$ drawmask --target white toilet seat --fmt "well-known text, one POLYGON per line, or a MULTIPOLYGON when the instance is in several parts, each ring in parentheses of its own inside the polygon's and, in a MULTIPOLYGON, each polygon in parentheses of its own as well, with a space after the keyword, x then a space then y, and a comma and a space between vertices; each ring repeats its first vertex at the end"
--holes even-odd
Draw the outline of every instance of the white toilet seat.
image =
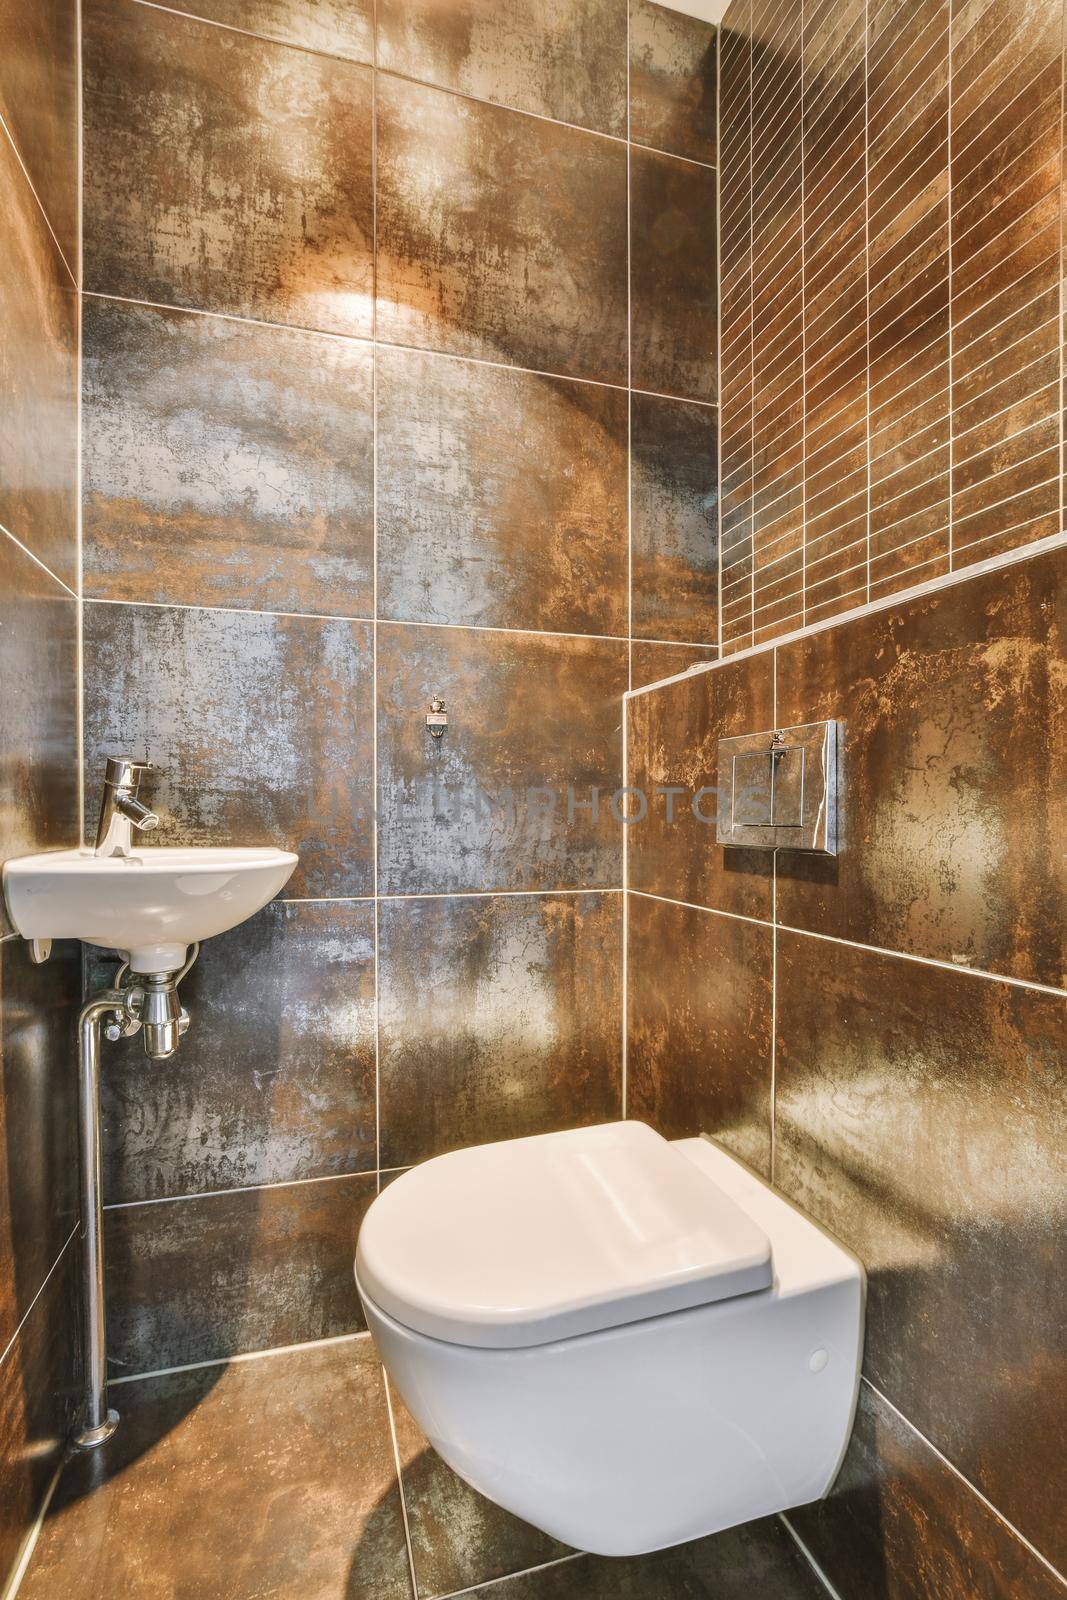
POLYGON ((357 1255, 357 1280, 371 1330, 391 1379, 435 1448, 473 1487, 562 1541, 604 1555, 632 1554, 672 1544, 821 1497, 836 1474, 851 1429, 861 1353, 864 1279, 861 1266, 831 1238, 717 1146, 699 1139, 668 1145, 649 1129, 631 1123, 482 1147, 435 1160, 395 1181, 367 1213, 357 1255), (556 1201, 534 1216, 549 1167, 557 1174, 556 1201), (384 1203, 406 1183, 405 1203, 384 1203), (714 1221, 692 1215, 704 1200, 714 1221))

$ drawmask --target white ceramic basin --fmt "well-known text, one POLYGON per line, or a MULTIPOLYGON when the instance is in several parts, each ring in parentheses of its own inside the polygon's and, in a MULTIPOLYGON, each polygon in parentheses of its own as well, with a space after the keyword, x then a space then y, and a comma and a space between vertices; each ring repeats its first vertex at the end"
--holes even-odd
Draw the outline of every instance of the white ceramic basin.
POLYGON ((3 886, 10 919, 23 938, 41 940, 71 938, 123 952, 135 972, 170 972, 184 965, 188 945, 232 929, 268 903, 287 882, 299 858, 293 853, 273 848, 149 848, 133 851, 129 856, 97 857, 88 849, 46 853, 9 860, 3 866, 3 886))

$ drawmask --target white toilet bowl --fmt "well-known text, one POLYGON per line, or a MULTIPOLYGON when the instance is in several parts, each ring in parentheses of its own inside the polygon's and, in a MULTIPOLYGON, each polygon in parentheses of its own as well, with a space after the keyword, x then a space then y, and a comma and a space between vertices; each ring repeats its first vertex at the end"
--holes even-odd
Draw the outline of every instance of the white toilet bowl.
POLYGON ((627 1122, 482 1146, 436 1158, 395 1180, 370 1207, 361 1231, 356 1260, 357 1284, 383 1364, 409 1409, 441 1456, 478 1491, 562 1541, 599 1555, 629 1555, 669 1545, 820 1498, 835 1478, 852 1427, 861 1357, 865 1279, 861 1265, 842 1247, 716 1145, 703 1138, 669 1144, 641 1123, 627 1122))

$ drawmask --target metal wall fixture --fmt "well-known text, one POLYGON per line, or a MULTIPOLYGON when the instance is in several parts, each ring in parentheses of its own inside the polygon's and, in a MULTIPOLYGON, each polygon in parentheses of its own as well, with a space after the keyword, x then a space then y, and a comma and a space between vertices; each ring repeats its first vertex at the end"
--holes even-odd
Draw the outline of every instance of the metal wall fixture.
POLYGON ((837 723, 826 721, 718 740, 718 795, 717 842, 726 846, 800 850, 829 855, 837 854, 837 723))
POLYGON ((435 694, 431 699, 429 711, 426 716, 426 726, 431 738, 438 740, 442 738, 449 724, 449 719, 444 700, 440 696, 435 694))

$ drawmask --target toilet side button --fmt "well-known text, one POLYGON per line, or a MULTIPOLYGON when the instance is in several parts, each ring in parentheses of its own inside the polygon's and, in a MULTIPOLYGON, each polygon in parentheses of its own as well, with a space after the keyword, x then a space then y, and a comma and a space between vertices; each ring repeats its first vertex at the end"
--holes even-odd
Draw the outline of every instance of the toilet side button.
POLYGON ((824 1348, 820 1347, 813 1352, 809 1358, 809 1370, 814 1374, 822 1372, 827 1366, 829 1359, 829 1352, 824 1348))

